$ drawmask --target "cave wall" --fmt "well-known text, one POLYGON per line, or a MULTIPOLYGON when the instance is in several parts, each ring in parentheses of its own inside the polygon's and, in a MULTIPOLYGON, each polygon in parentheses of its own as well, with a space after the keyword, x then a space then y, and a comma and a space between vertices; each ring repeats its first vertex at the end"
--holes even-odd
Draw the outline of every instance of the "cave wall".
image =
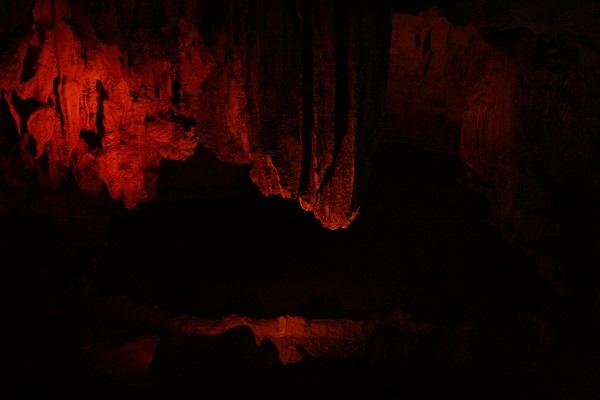
POLYGON ((329 228, 347 227, 359 211, 358 197, 366 168, 365 155, 369 154, 383 105, 390 31, 389 13, 386 4, 371 5, 364 1, 258 1, 192 2, 38 0, 34 2, 2 2, 8 16, 2 34, 5 39, 0 62, 0 86, 5 117, 13 120, 17 128, 19 145, 27 165, 36 170, 47 184, 57 186, 68 177, 82 189, 96 194, 106 188, 113 199, 121 199, 129 209, 154 197, 160 160, 184 160, 192 155, 199 144, 212 150, 219 159, 230 163, 251 165, 250 177, 263 194, 295 199, 329 228))
POLYGON ((466 108, 467 97, 474 89, 483 72, 483 65, 489 52, 488 46, 482 40, 477 28, 473 25, 455 26, 444 16, 438 8, 433 8, 414 14, 396 12, 392 14, 393 35, 391 40, 389 78, 386 97, 385 130, 385 140, 413 145, 429 150, 458 155, 459 150, 461 125, 466 108))
POLYGON ((161 160, 187 160, 199 146, 210 149, 221 161, 250 166, 250 177, 263 194, 295 199, 329 228, 347 227, 359 212, 359 202, 385 101, 384 142, 395 141, 461 157, 465 167, 463 182, 487 194, 494 205, 493 219, 506 235, 527 242, 576 235, 598 237, 593 222, 580 229, 573 220, 598 219, 598 152, 599 34, 592 21, 599 8, 588 1, 565 9, 561 21, 534 17, 541 4, 524 8, 514 2, 494 8, 485 2, 469 1, 424 9, 430 2, 417 2, 410 11, 405 4, 392 13, 385 2, 297 1, 284 3, 270 0, 211 2, 40 0, 2 2, 0 64, 1 146, 17 143, 25 162, 47 184, 55 186, 68 179, 92 194, 104 190, 130 208, 154 197, 161 160))
POLYGON ((492 219, 505 235, 531 249, 537 246, 552 246, 563 249, 562 257, 570 262, 575 258, 586 264, 600 237, 596 228, 598 217, 600 163, 598 95, 600 70, 599 36, 587 24, 597 10, 587 2, 588 17, 583 18, 585 5, 568 9, 582 22, 578 28, 566 12, 564 21, 549 25, 532 23, 533 16, 516 6, 497 17, 474 16, 478 8, 472 9, 466 24, 462 18, 457 22, 439 8, 414 13, 394 12, 392 18, 393 28, 390 55, 390 75, 387 94, 384 142, 398 142, 460 157, 464 165, 463 183, 487 195, 492 203, 492 219))

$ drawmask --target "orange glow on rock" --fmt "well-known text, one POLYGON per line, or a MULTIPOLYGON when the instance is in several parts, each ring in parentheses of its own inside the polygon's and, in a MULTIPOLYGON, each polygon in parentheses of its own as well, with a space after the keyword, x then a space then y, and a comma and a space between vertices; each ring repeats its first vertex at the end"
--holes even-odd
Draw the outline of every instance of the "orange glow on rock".
POLYGON ((219 319, 210 320, 191 316, 173 316, 156 306, 140 305, 133 304, 123 297, 111 299, 105 312, 114 320, 134 321, 141 326, 148 326, 170 335, 220 335, 236 327, 245 326, 250 328, 255 336, 257 345, 267 339, 274 343, 279 353, 279 359, 283 364, 298 363, 306 357, 345 358, 360 352, 373 332, 380 327, 391 327, 409 333, 424 335, 430 334, 433 328, 431 324, 415 322, 410 315, 398 310, 369 319, 309 319, 302 316, 285 315, 268 319, 256 319, 239 315, 232 315, 219 319))
MULTIPOLYGON (((159 164, 162 159, 184 160, 193 154, 198 144, 210 149, 223 161, 239 164, 252 164, 251 178, 263 194, 298 199, 303 209, 312 212, 325 226, 333 229, 348 226, 358 213, 356 197, 357 175, 364 173, 358 166, 358 138, 373 134, 378 109, 360 92, 372 84, 381 85, 384 80, 377 64, 365 69, 362 50, 387 52, 385 32, 366 41, 361 34, 360 26, 349 24, 336 28, 333 5, 314 5, 320 9, 300 17, 314 20, 312 24, 304 24, 304 35, 288 36, 286 21, 270 22, 260 29, 240 28, 237 19, 207 40, 191 17, 178 10, 163 30, 169 39, 158 43, 141 43, 142 49, 133 51, 128 45, 98 37, 90 16, 65 0, 38 0, 33 11, 33 33, 20 39, 16 48, 0 65, 0 87, 8 100, 22 139, 24 156, 33 161, 47 155, 50 182, 57 184, 69 170, 82 190, 97 192, 105 185, 112 198, 122 200, 127 209, 154 198, 159 164), (15 100, 35 104, 29 112, 15 109, 15 100), (289 38, 289 43, 266 40, 278 35, 289 38)), ((265 7, 266 21, 274 21, 289 13, 265 7)))

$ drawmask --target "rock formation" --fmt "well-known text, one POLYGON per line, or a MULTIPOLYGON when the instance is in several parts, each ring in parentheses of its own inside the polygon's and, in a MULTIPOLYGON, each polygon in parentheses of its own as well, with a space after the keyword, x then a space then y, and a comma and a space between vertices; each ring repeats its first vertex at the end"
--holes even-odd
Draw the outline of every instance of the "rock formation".
POLYGON ((313 212, 326 228, 347 227, 359 211, 358 199, 366 160, 383 104, 389 34, 389 14, 386 7, 365 2, 272 1, 240 2, 136 2, 130 1, 99 3, 87 1, 41 0, 34 3, 7 2, 5 7, 13 25, 3 33, 7 40, 0 64, 0 85, 4 107, 16 125, 23 158, 54 186, 71 176, 82 190, 97 193, 105 186, 113 199, 122 199, 128 209, 153 198, 161 159, 185 160, 201 145, 212 150, 222 161, 252 165, 250 176, 263 194, 298 199, 303 209, 313 212), (25 34, 13 35, 19 28, 25 34))
MULTIPOLYGON (((465 168, 464 182, 488 195, 493 205, 493 219, 505 235, 525 244, 548 240, 589 241, 594 232, 574 220, 597 219, 598 179, 599 174, 597 130, 599 125, 598 100, 600 54, 597 43, 599 38, 586 24, 590 17, 581 17, 585 10, 591 16, 598 7, 584 3, 571 9, 558 24, 542 26, 524 18, 527 14, 502 14, 504 19, 478 17, 474 6, 468 24, 453 23, 437 7, 413 15, 403 12, 394 13, 386 112, 386 140, 402 142, 432 150, 460 156, 465 168), (573 23, 569 13, 579 16, 582 34, 573 23)), ((509 10, 520 13, 520 5, 509 10)))

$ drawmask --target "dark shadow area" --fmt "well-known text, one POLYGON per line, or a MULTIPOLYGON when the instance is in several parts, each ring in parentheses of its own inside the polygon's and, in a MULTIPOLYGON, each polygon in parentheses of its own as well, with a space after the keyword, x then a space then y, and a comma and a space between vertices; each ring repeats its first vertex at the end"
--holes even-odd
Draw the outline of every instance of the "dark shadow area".
MULTIPOLYGON (((348 230, 329 231, 291 202, 276 198, 263 198, 248 180, 237 183, 238 193, 229 198, 161 200, 180 196, 172 195, 174 181, 186 179, 184 163, 178 171, 161 171, 158 199, 131 212, 117 213, 111 217, 109 253, 101 270, 103 287, 116 294, 131 296, 141 303, 157 303, 175 311, 215 317, 233 313, 266 316, 292 312, 317 317, 356 316, 400 308, 429 321, 454 321, 485 313, 492 307, 534 307, 545 303, 551 295, 526 257, 497 234, 486 222, 486 203, 484 199, 460 186, 456 179, 461 167, 457 159, 387 145, 377 156, 370 186, 360 216, 348 230)), ((193 183, 182 183, 182 187, 194 187, 193 183)))
POLYGON ((12 267, 4 269, 3 292, 12 323, 6 332, 12 341, 8 355, 16 379, 37 376, 59 393, 92 393, 99 398, 117 394, 131 398, 162 398, 200 392, 216 398, 242 393, 273 397, 283 389, 303 398, 316 391, 333 394, 432 395, 454 391, 469 396, 499 398, 521 394, 558 398, 576 388, 585 394, 594 389, 594 376, 583 366, 592 361, 597 340, 585 316, 574 312, 579 305, 566 302, 550 289, 526 256, 505 240, 486 221, 489 207, 483 198, 459 185, 460 163, 451 157, 398 146, 382 146, 375 159, 371 181, 360 216, 349 230, 325 231, 311 216, 286 200, 262 197, 247 180, 247 169, 218 162, 210 153, 200 149, 189 163, 169 163, 162 165, 158 199, 129 212, 108 200, 90 200, 73 191, 54 197, 36 191, 32 196, 60 210, 70 209, 69 217, 59 219, 29 212, 2 219, 1 253, 12 267), (96 318, 97 299, 124 296, 134 303, 158 306, 174 313, 216 318, 232 313, 268 318, 287 313, 313 318, 360 318, 398 308, 437 329, 425 336, 387 329, 375 331, 361 352, 344 360, 306 358, 302 363, 285 366, 269 364, 269 350, 248 350, 217 347, 168 335, 159 340, 164 364, 143 380, 96 379, 88 352, 89 342, 111 347, 154 332, 131 323, 107 325, 96 318), (213 370, 212 361, 200 365, 192 360, 217 360, 222 373, 214 380, 203 369, 213 370), (247 366, 265 362, 260 378, 247 366), (203 177, 202 166, 213 172, 203 177))
POLYGON ((242 398, 355 398, 600 399, 600 208, 599 121, 596 104, 600 103, 599 32, 593 20, 599 1, 401 0, 380 1, 176 0, 39 0, 0 0, 0 281, 5 398, 115 399, 242 398))

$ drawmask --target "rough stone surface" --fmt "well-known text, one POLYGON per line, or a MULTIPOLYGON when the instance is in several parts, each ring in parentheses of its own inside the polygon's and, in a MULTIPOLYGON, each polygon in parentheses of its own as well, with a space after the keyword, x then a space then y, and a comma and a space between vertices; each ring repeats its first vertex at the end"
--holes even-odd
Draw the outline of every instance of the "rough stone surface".
POLYGON ((122 199, 127 209, 154 198, 160 160, 184 160, 192 155, 198 143, 212 150, 222 161, 252 165, 250 177, 264 194, 296 199, 328 228, 347 227, 359 211, 358 197, 366 164, 363 157, 369 150, 383 104, 390 27, 387 7, 360 1, 344 4, 340 2, 297 1, 284 3, 266 0, 253 2, 140 2, 128 1, 99 5, 88 1, 40 0, 34 3, 6 2, 14 26, 7 26, 0 68, 0 88, 9 113, 16 125, 24 158, 55 186, 71 175, 82 190, 98 193, 105 186, 113 199, 122 199))
POLYGON ((114 321, 129 321, 167 334, 191 336, 204 335, 219 335, 239 327, 247 327, 253 333, 257 346, 267 340, 274 344, 278 352, 279 360, 284 364, 301 362, 304 358, 330 357, 335 358, 345 358, 363 351, 366 341, 375 330, 382 326, 390 326, 410 334, 429 335, 433 329, 430 324, 415 322, 411 316, 399 310, 368 319, 311 319, 294 315, 285 315, 268 319, 259 319, 238 315, 232 315, 219 319, 211 320, 183 315, 175 317, 157 306, 140 305, 132 303, 124 297, 110 299, 101 308, 104 314, 114 321))
POLYGON ((591 227, 585 228, 573 219, 597 218, 599 164, 598 159, 598 97, 600 69, 597 30, 587 28, 590 17, 583 17, 585 9, 592 16, 598 9, 587 3, 573 8, 563 21, 551 26, 537 24, 515 14, 521 7, 516 7, 508 20, 471 16, 471 23, 460 25, 451 22, 436 8, 416 14, 394 13, 386 112, 386 139, 460 156, 465 168, 464 182, 488 195, 493 205, 493 219, 506 235, 522 243, 567 239, 582 242, 594 234, 591 227), (577 15, 584 28, 573 26, 570 14, 577 15))

